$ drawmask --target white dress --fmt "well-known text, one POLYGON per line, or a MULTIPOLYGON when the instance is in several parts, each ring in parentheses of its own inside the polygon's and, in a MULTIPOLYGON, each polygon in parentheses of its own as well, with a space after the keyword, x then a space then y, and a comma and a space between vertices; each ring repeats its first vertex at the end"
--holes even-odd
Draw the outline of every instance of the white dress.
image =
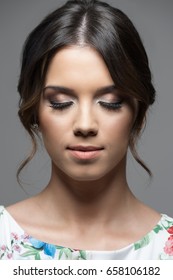
POLYGON ((68 248, 61 246, 62 245, 49 244, 43 241, 38 240, 33 237, 28 235, 19 225, 3 206, 0 206, 0 260, 46 260, 50 259, 59 260, 99 260, 173 260, 173 219, 163 213, 160 220, 152 230, 141 239, 119 250, 105 251, 91 251, 68 248))

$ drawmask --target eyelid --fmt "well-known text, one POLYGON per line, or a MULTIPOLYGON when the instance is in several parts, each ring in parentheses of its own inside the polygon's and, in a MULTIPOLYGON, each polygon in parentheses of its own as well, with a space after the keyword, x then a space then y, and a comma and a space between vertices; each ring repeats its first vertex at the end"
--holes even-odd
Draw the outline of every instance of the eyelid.
POLYGON ((63 87, 50 86, 46 86, 43 90, 43 96, 46 98, 55 96, 62 95, 72 98, 76 97, 75 96, 75 95, 73 91, 74 90, 67 89, 63 87))
POLYGON ((74 98, 72 97, 67 94, 61 93, 46 93, 44 96, 44 98, 50 102, 59 103, 74 102, 74 98))
POLYGON ((111 103, 117 102, 122 100, 122 96, 119 96, 121 95, 114 92, 106 92, 108 93, 104 93, 98 96, 97 95, 97 100, 100 101, 100 100, 106 102, 113 102, 111 103))
POLYGON ((74 104, 72 101, 64 102, 58 102, 50 101, 50 105, 49 106, 55 110, 59 110, 57 109, 61 110, 66 109, 68 108, 74 104))
POLYGON ((73 99, 70 97, 65 96, 61 95, 59 95, 57 96, 52 97, 54 98, 50 97, 48 98, 49 102, 60 103, 64 103, 73 102, 73 99))
POLYGON ((123 101, 115 102, 111 103, 109 102, 99 101, 99 104, 105 109, 111 111, 111 110, 113 111, 120 110, 118 109, 122 108, 123 104, 123 101))
POLYGON ((101 102, 110 104, 123 102, 123 98, 118 97, 114 98, 116 97, 112 98, 108 99, 109 98, 104 98, 100 97, 102 98, 97 99, 97 103, 101 102))

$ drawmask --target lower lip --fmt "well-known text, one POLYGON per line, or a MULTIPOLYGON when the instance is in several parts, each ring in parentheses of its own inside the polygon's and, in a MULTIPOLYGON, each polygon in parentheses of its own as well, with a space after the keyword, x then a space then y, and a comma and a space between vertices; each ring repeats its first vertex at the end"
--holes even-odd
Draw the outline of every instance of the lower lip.
POLYGON ((101 150, 85 151, 73 150, 69 150, 70 154, 76 158, 85 160, 94 159, 98 157, 100 155, 101 151, 101 150))

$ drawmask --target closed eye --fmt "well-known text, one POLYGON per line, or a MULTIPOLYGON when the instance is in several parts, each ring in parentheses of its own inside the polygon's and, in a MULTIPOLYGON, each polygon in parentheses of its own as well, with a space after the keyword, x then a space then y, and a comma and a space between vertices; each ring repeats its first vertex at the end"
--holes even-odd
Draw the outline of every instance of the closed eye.
MULTIPOLYGON (((98 103, 103 107, 108 110, 115 110, 113 111, 120 109, 122 107, 122 103, 124 102, 120 101, 116 102, 111 102, 99 101, 98 103)), ((73 105, 73 102, 72 101, 64 102, 60 102, 50 101, 50 107, 51 107, 56 110, 64 110, 68 108, 73 105)))
POLYGON ((120 109, 122 106, 123 101, 122 103, 122 101, 114 102, 109 103, 111 102, 109 102, 101 101, 97 102, 103 107, 108 110, 115 110, 113 111, 120 109))
POLYGON ((73 105, 73 102, 72 101, 64 102, 60 102, 50 101, 50 107, 51 107, 56 110, 62 110, 66 109, 72 105, 73 105))

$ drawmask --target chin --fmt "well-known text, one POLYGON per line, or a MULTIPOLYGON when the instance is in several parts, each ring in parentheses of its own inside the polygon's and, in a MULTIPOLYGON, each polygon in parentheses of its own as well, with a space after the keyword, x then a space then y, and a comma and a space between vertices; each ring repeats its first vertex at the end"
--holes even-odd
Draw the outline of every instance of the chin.
POLYGON ((94 170, 88 171, 90 170, 86 171, 86 170, 82 172, 81 170, 80 172, 80 168, 77 172, 73 172, 72 174, 72 172, 66 173, 68 177, 72 179, 73 180, 81 182, 92 182, 97 181, 101 179, 102 179, 108 175, 109 177, 109 171, 103 170, 98 170, 94 172, 94 170))
POLYGON ((90 175, 92 174, 85 175, 87 174, 82 175, 81 173, 80 175, 78 174, 79 175, 70 174, 69 178, 71 178, 73 180, 81 182, 89 182, 98 180, 102 178, 103 176, 102 174, 98 175, 94 174, 90 175))

